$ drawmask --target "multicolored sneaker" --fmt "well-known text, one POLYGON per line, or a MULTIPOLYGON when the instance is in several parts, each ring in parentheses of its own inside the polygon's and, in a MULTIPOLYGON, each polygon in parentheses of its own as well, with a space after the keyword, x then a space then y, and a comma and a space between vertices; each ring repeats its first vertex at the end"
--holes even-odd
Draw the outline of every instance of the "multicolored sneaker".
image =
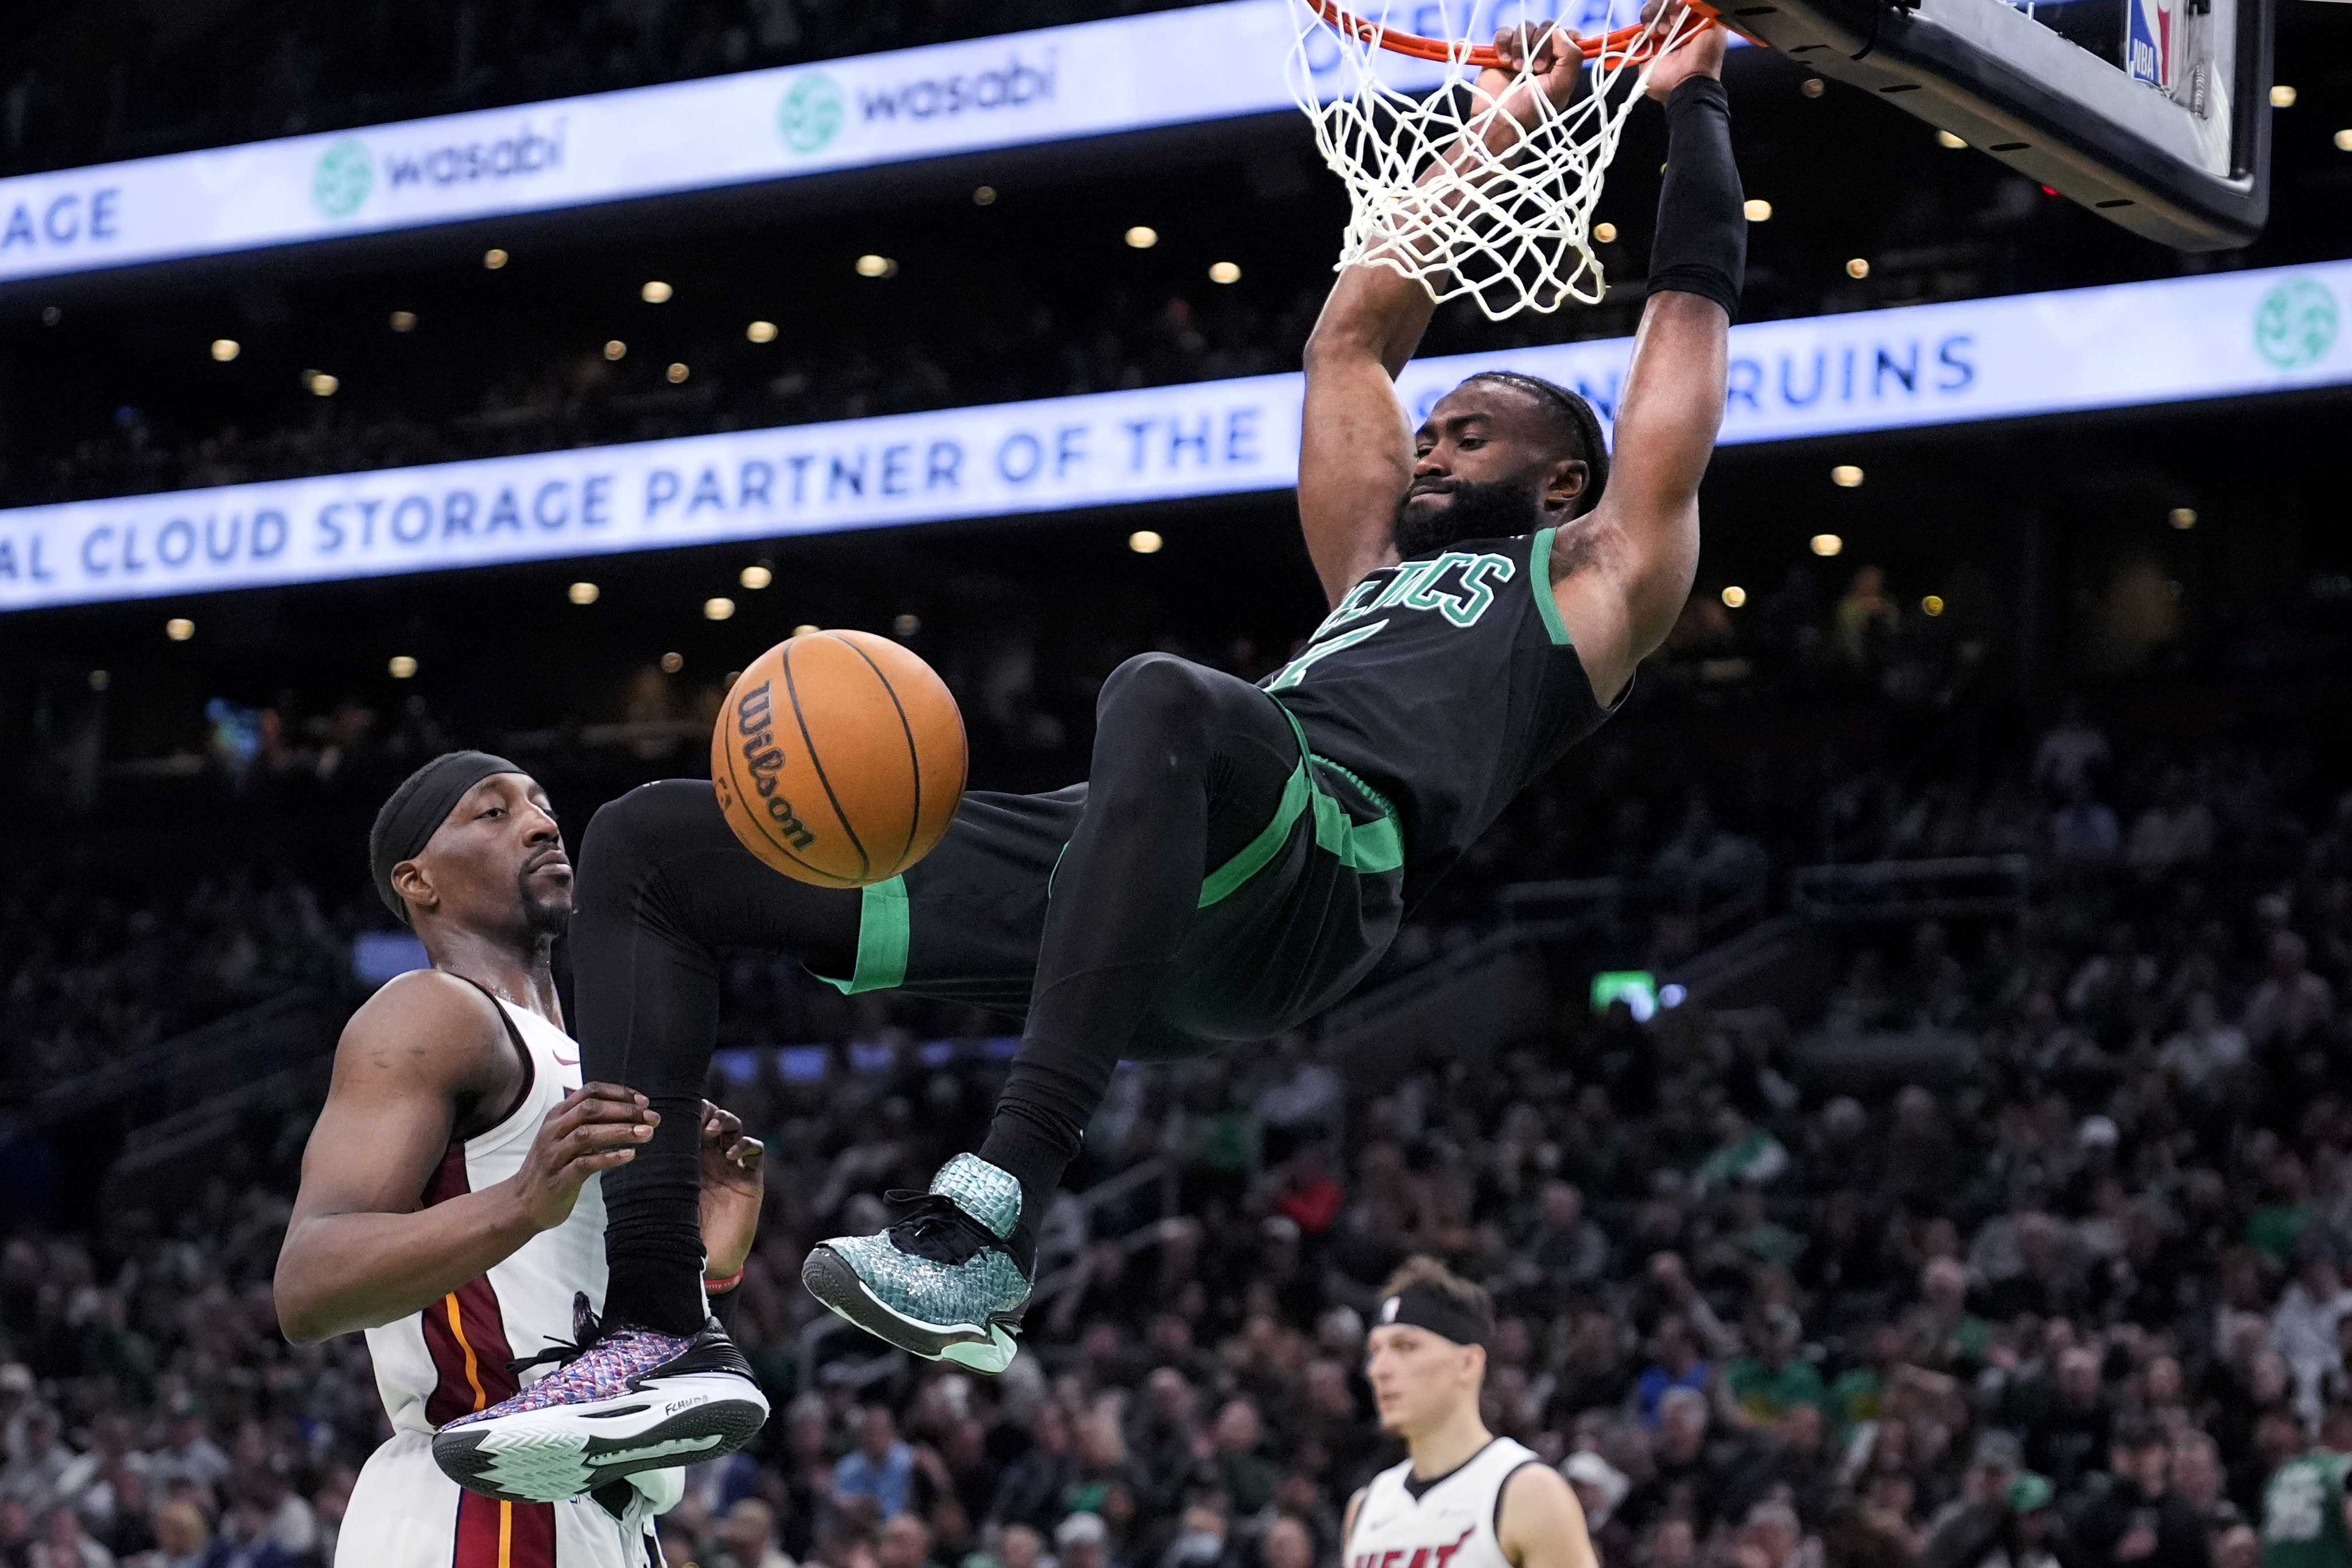
POLYGON ((550 1360, 560 1368, 497 1405, 444 1425, 433 1440, 434 1458, 446 1475, 470 1489, 509 1501, 553 1502, 585 1494, 639 1471, 698 1463, 734 1452, 761 1427, 770 1411, 749 1363, 714 1318, 694 1335, 684 1337, 596 1321, 583 1295, 574 1300, 575 1342, 513 1364, 516 1370, 550 1360))
POLYGON ((891 1203, 908 1205, 907 1215, 880 1235, 835 1238, 815 1247, 803 1267, 803 1284, 836 1315, 912 1353, 989 1373, 1002 1373, 1013 1361, 1021 1314, 1030 1294, 1035 1245, 1030 1227, 1022 1223, 1022 1192, 1014 1176, 967 1152, 943 1166, 926 1194, 897 1190, 885 1195, 891 1203))

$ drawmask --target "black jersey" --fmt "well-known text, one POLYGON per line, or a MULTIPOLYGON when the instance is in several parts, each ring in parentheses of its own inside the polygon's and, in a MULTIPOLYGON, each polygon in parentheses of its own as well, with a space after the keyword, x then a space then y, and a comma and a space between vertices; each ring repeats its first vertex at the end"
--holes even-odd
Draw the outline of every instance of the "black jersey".
POLYGON ((1262 684, 1303 722, 1314 753, 1354 774, 1393 805, 1404 842, 1404 903, 1412 905, 1498 816, 1517 795, 1615 710, 1602 710, 1557 609, 1549 576, 1554 529, 1528 536, 1465 542, 1370 573, 1347 594, 1297 657, 1262 684))

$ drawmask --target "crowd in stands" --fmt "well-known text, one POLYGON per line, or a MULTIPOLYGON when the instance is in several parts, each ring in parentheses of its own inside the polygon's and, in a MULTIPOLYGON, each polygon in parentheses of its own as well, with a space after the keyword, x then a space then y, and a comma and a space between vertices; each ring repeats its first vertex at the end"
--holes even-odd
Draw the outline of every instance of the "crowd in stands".
POLYGON ((16 1101, 105 1062, 126 1057, 242 1005, 299 984, 341 981, 350 949, 324 915, 310 884, 247 865, 184 881, 130 875, 97 879, 68 860, 20 864, 0 889, 0 1106, 16 1101))
MULTIPOLYGON (((1150 1178, 1114 1204, 1057 1210, 1024 1356, 998 1381, 894 1359, 823 1315, 795 1284, 811 1242, 883 1223, 882 1189, 914 1184, 979 1134, 1001 1068, 988 1019, 816 995, 756 957, 730 968, 724 1099, 769 1141, 769 1207, 739 1320, 778 1413, 754 1450, 700 1472, 661 1530, 668 1562, 734 1568, 1317 1568, 1339 1560, 1338 1521, 1352 1490, 1399 1451, 1375 1429, 1358 1364, 1381 1280, 1408 1255, 1432 1253, 1493 1291, 1501 1321, 1486 1382, 1486 1420, 1562 1468, 1582 1498, 1605 1568, 2253 1568, 2271 1478, 2315 1445, 2352 1446, 2352 1116, 2337 998, 2352 974, 2352 812, 2283 752, 2140 753, 2070 709, 1988 790, 1855 786, 1856 855, 2014 848, 2039 868, 2022 909, 1850 931, 1820 1020, 1692 1001, 1639 1022, 1622 1003, 1596 1017, 1565 995, 1550 1026, 1523 1040, 1473 1040, 1382 1082, 1297 1038, 1118 1079, 1074 1187, 1162 1162, 1180 1200, 1164 1210, 1150 1178), (1906 1081, 1841 1078, 1835 1045, 1927 1032, 1956 1046, 1906 1081), (830 1039, 813 1069, 767 1047, 830 1039)), ((196 1193, 110 1214, 87 1234, 24 1226, 0 1247, 0 1561, 9 1568, 296 1568, 326 1562, 356 1468, 384 1426, 358 1340, 290 1349, 277 1336, 268 1289, 300 1124, 232 1158, 196 1193)), ((236 908, 305 941, 300 896, 283 889, 213 900, 169 950, 126 909, 86 954, 99 990, 178 962, 230 973, 236 908)), ((1814 825, 1724 836, 1696 807, 1633 837, 1653 878, 1775 858, 1814 825)), ((1548 810, 1563 834, 1594 807, 1567 795, 1548 810)), ((53 963, 45 996, 79 985, 78 961, 53 963)))
POLYGON ((521 5, 449 0, 318 7, 279 1, 238 6, 171 29, 92 7, 65 9, 14 48, 10 73, 0 84, 0 175, 334 130, 1163 9, 1185 0, 1000 0, 983 8, 911 0, 547 0, 521 5))

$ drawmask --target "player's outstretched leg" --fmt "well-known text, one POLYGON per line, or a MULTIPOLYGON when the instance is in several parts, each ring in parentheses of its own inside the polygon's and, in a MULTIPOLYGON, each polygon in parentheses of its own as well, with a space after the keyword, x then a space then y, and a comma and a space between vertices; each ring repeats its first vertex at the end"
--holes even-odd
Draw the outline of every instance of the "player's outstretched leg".
POLYGON ((790 952, 824 972, 847 973, 857 944, 858 895, 809 887, 775 874, 744 849, 723 821, 709 783, 677 780, 646 785, 604 806, 592 821, 582 846, 570 931, 583 1069, 595 1081, 625 1082, 646 1095, 663 1121, 632 1162, 600 1177, 606 1215, 607 1289, 601 1321, 583 1313, 560 1368, 501 1404, 443 1427, 434 1447, 444 1472, 474 1489, 520 1500, 559 1501, 637 1470, 698 1462, 733 1451, 761 1428, 769 1409, 749 1366, 706 1300, 699 1215, 701 1110, 719 1002, 718 949, 739 944, 790 952))
POLYGON ((1232 677, 1165 655, 1146 655, 1121 665, 1102 690, 1085 813, 1055 874, 1027 1024, 983 1150, 951 1160, 924 1194, 890 1194, 911 1207, 900 1222, 877 1236, 835 1238, 814 1248, 803 1267, 803 1283, 835 1312, 913 1353, 994 1373, 1009 1364, 1034 1269, 1034 1226, 1101 1100, 1118 1060, 1134 1040, 1202 902, 1204 868, 1228 861, 1272 822, 1301 759, 1296 731, 1266 693, 1232 677))

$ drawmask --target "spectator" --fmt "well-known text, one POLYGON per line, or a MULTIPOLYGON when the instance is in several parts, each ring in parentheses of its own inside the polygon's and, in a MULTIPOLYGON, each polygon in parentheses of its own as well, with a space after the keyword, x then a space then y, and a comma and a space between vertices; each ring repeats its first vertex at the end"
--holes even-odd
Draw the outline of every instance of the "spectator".
POLYGON ((76 1467, 77 1457, 61 1440, 59 1418, 55 1411, 43 1405, 29 1408, 20 1420, 16 1451, 0 1469, 0 1500, 19 1501, 34 1517, 44 1515, 64 1497, 66 1480, 76 1467))
POLYGON ((1753 1333, 1754 1351, 1733 1361, 1724 1373, 1726 1388, 1746 1419, 1753 1425, 1768 1426, 1797 1404, 1823 1407, 1828 1402, 1827 1389, 1818 1369, 1801 1354, 1802 1325, 1794 1310, 1777 1301, 1763 1308, 1753 1333))
POLYGON ((2307 968, 2308 948, 2302 936, 2283 930, 2271 936, 2267 951, 2268 971, 2247 1004, 2244 1027, 2249 1043, 2257 1050, 2295 1046, 2335 1016, 2333 992, 2327 983, 2307 968))
POLYGON ((1568 1417, 1599 1407, 1624 1405, 1633 1390, 1637 1373, 1628 1352, 1629 1336, 1612 1313, 1589 1305, 1572 1313, 1566 1349, 1555 1371, 1554 1410, 1568 1417))
POLYGON ((1659 1429, 1653 1441, 1653 1474, 1633 1488, 1624 1505, 1631 1526, 1644 1529, 1668 1514, 1686 1514, 1705 1529, 1717 1521, 1743 1518, 1769 1483, 1771 1459, 1769 1448, 1736 1430, 1717 1431, 1712 1424, 1707 1395, 1696 1387, 1677 1386, 1667 1389, 1661 1399, 1659 1429))
POLYGON ((1553 1180, 1543 1184, 1539 1222, 1524 1245, 1514 1275, 1514 1284, 1537 1289, 1555 1296, 1600 1282, 1610 1264, 1610 1246, 1603 1231, 1586 1215, 1583 1193, 1570 1182, 1553 1180))
POLYGON ((2112 1483, 2087 1504, 2073 1532, 2085 1562, 2098 1568, 2209 1568, 2210 1552, 2203 1524, 2189 1503, 2168 1488, 2171 1448, 2162 1430, 2143 1417, 2131 1417, 2116 1423, 2111 1455, 2112 1483))
POLYGON ((28 1552, 28 1568, 114 1568, 114 1554, 87 1534, 78 1512, 71 1506, 60 1506, 50 1510, 44 1530, 28 1552))
POLYGON ((1213 1434, 1218 1480, 1236 1513, 1253 1516, 1272 1500, 1278 1472, 1262 1451, 1263 1424, 1255 1403, 1244 1397, 1228 1402, 1219 1412, 1213 1434))
POLYGON ((2025 1458, 2034 1469, 2049 1477, 2053 1484, 2071 1491, 2081 1478, 2095 1468, 2109 1449, 2112 1417, 2105 1391, 2098 1352, 2084 1346, 2069 1346, 2058 1354, 2053 1396, 2027 1420, 2025 1458))
POLYGON ((163 1446, 149 1454, 148 1473, 152 1484, 165 1489, 174 1481, 184 1481, 205 1493, 218 1486, 233 1468, 228 1456, 211 1439, 204 1400, 185 1392, 173 1398, 163 1446))
POLYGON ((2080 699, 2069 696, 2063 705, 2059 722, 2043 734, 2035 752, 2031 770, 2034 784, 2053 798, 2066 798, 2077 785, 2089 785, 2110 761, 2112 748, 2105 734, 2087 720, 2080 699))
POLYGON ((2187 996, 2182 1027, 2165 1041, 2157 1057, 2158 1064, 2178 1079, 2186 1089, 2200 1096, 2217 1092, 2225 1079, 2245 1063, 2248 1045, 2243 1031, 2223 1021, 2211 990, 2200 988, 2187 996))
MULTIPOLYGON (((777 1544, 774 1510, 764 1501, 747 1496, 734 1503, 718 1527, 717 1537, 726 1568, 796 1568, 793 1561, 777 1544)), ((928 1533, 921 1522, 902 1513, 887 1520, 879 1533, 876 1553, 877 1568, 928 1568, 919 1551, 912 1563, 895 1560, 892 1552, 893 1532, 911 1524, 928 1548, 928 1533)))
POLYGON ((1636 1406, 1644 1422, 1654 1426, 1662 1422, 1664 1398, 1672 1389, 1705 1390, 1712 1370, 1701 1354, 1688 1321, 1678 1314, 1671 1314, 1660 1320, 1654 1338, 1655 1360, 1638 1375, 1635 1384, 1636 1406))
POLYGON ((1795 1510, 1783 1502, 1769 1500, 1759 1503, 1749 1510, 1731 1557, 1738 1568, 1797 1568, 1801 1562, 1818 1565, 1822 1555, 1819 1542, 1808 1542, 1795 1510))
POLYGON ((1094 1512, 1073 1512, 1055 1528, 1054 1542, 1058 1568, 1125 1568, 1111 1557, 1108 1529, 1101 1517, 1094 1512))
POLYGON ((1259 1541, 1259 1560, 1264 1568, 1315 1568, 1315 1547, 1313 1539, 1304 1524, 1295 1518, 1286 1516, 1276 1519, 1259 1541))
MULTIPOLYGON (((1066 1415, 1056 1404, 1041 1404, 1030 1426, 1030 1448, 1006 1468, 996 1490, 992 1517, 1001 1522, 1026 1524, 1040 1542, 1064 1514, 1064 1500, 1076 1476, 1066 1415)), ((1184 1473, 1189 1473, 1191 1456, 1187 1456, 1184 1473)))
POLYGON ((2173 1436, 2170 1489, 2190 1506, 2210 1537, 2244 1521, 2242 1514, 2227 1494, 2227 1476, 2216 1444, 2209 1435, 2200 1431, 2184 1430, 2173 1436))
POLYGON ((1193 1502, 1184 1509, 1175 1535, 1160 1559, 1160 1568, 1216 1568, 1226 1560, 1230 1525, 1225 1510, 1215 1502, 1204 1500, 1193 1502))
POLYGON ((2079 778, 2065 789, 2063 804, 2050 816, 2050 849, 2060 863, 2081 870, 2097 870, 2116 860, 2121 834, 2115 811, 2094 796, 2089 782, 2079 778))
POLYGON ((216 1568, 222 1555, 215 1551, 210 1529, 201 1510, 186 1500, 173 1500, 162 1505, 154 1514, 154 1531, 158 1542, 152 1568, 216 1568))
POLYGON ((2340 1407, 2330 1411, 2321 1425, 2319 1440, 2310 1450, 2282 1464, 2268 1480, 2263 1501, 2263 1568, 2344 1568, 2352 1562, 2352 1412, 2340 1407))
POLYGON ((2061 1568, 2065 1538, 2063 1522, 2055 1506, 2055 1492, 2048 1479, 2030 1472, 2020 1476, 2011 1483, 2007 1494, 2008 1518, 2000 1539, 1979 1561, 1975 1568, 2061 1568))
POLYGON ((2176 764, 2166 769, 2155 799, 2135 822, 2125 854, 2126 863, 2145 881, 2155 881, 2181 867, 2203 862, 2211 852, 2213 837, 2212 815, 2193 794, 2187 770, 2176 764))
POLYGON ((1918 1559, 1918 1568, 1979 1568, 1989 1556, 2000 1550, 2011 1527, 2012 1512, 2011 1489, 2024 1476, 2022 1449, 2014 1435, 1997 1429, 1979 1436, 1961 1482, 1959 1494, 1931 1518, 1918 1559))
POLYGON ((1769 1185, 1790 1170, 1789 1152, 1768 1130, 1752 1124, 1735 1109, 1726 1107, 1716 1113, 1717 1145, 1696 1169, 1693 1181, 1696 1196, 1727 1190, 1736 1184, 1769 1185))
POLYGON ((869 1405, 860 1415, 858 1447, 835 1468, 835 1491, 845 1498, 867 1497, 873 1499, 883 1521, 906 1513, 912 1505, 916 1462, 913 1447, 899 1438, 895 1417, 887 1405, 869 1405))
POLYGON ((2271 1316, 2272 1343, 2287 1363, 2295 1381, 2295 1406, 2308 1423, 2315 1426, 2321 1410, 2322 1385, 2328 1373, 2339 1364, 2338 1326, 2352 1315, 2352 1289, 2347 1287, 2339 1257, 2328 1238, 2306 1232, 2301 1247, 2301 1265, 2294 1280, 2287 1285, 2271 1316))

